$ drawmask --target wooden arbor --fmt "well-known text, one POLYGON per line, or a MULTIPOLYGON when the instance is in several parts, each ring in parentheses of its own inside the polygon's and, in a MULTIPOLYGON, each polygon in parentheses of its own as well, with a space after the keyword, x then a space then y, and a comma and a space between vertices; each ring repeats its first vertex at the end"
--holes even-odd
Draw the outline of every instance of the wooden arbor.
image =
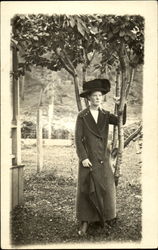
POLYGON ((18 65, 18 56, 17 47, 13 40, 11 46, 11 72, 12 76, 10 84, 11 84, 10 92, 11 104, 11 168, 10 166, 11 172, 11 209, 12 209, 17 205, 19 205, 23 203, 23 169, 24 165, 21 164, 21 133, 20 118, 19 114, 20 102, 19 84, 18 65))

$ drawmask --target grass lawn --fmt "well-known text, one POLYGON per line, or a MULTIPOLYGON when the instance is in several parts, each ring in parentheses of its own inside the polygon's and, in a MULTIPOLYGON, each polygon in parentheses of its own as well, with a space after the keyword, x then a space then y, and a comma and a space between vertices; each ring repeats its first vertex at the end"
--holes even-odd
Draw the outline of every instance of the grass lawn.
POLYGON ((63 146, 44 146, 44 167, 41 173, 36 173, 36 146, 30 146, 22 145, 22 161, 25 165, 24 172, 24 205, 15 208, 11 214, 11 228, 12 242, 13 246, 36 245, 63 243, 97 242, 101 243, 112 242, 137 242, 141 240, 141 165, 141 155, 136 153, 135 143, 131 142, 124 152, 124 155, 122 167, 122 177, 120 178, 117 190, 117 204, 118 220, 115 227, 105 226, 103 229, 99 228, 89 228, 88 234, 85 239, 77 235, 78 225, 75 216, 75 201, 78 164, 74 146, 65 147, 63 146))

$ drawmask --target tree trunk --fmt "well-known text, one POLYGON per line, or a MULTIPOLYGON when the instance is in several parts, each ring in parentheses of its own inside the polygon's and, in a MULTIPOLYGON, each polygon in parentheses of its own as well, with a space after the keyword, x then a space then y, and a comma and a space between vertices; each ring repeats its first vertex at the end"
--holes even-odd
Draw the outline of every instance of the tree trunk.
MULTIPOLYGON (((117 126, 114 126, 113 129, 113 136, 112 145, 112 149, 116 148, 117 147, 118 135, 118 130, 117 126)), ((118 68, 117 71, 116 80, 116 84, 115 93, 116 97, 119 97, 120 93, 119 95, 120 88, 119 87, 120 76, 120 72, 118 68)), ((116 115, 118 115, 118 106, 115 102, 115 106, 114 113, 116 115)))
POLYGON ((73 75, 74 81, 75 92, 77 105, 78 109, 78 111, 81 111, 82 110, 82 106, 81 101, 79 94, 79 89, 78 84, 79 86, 78 81, 78 76, 77 75, 73 75))
POLYGON ((131 68, 130 75, 130 79, 127 85, 126 92, 126 100, 127 100, 129 93, 131 85, 133 81, 135 72, 135 68, 131 68))
MULTIPOLYGON (((86 69, 84 65, 83 68, 83 86, 86 81, 86 69)), ((87 98, 84 98, 86 108, 87 107, 89 106, 89 102, 88 102, 87 98)))
POLYGON ((122 163, 122 156, 124 145, 124 133, 122 121, 122 115, 120 115, 118 119, 119 119, 118 126, 118 140, 119 138, 118 152, 116 164, 115 169, 115 176, 118 177, 120 176, 120 167, 122 163))
MULTIPOLYGON (((122 65, 121 63, 121 84, 120 99, 120 103, 118 107, 118 141, 119 139, 118 151, 117 160, 115 170, 115 177, 117 177, 117 179, 120 175, 120 167, 122 163, 122 155, 124 147, 124 136, 123 119, 123 110, 126 98, 125 99, 126 82, 126 74, 125 65, 122 65)), ((122 58, 121 57, 120 63, 122 62, 122 58)))
POLYGON ((124 70, 122 70, 121 75, 122 79, 121 80, 121 84, 120 99, 120 103, 118 109, 118 114, 122 114, 124 106, 126 99, 125 93, 126 89, 126 71, 124 70))
POLYGON ((55 52, 56 52, 56 53, 59 57, 63 65, 63 66, 68 73, 73 77, 74 81, 75 92, 77 105, 78 109, 78 111, 81 111, 82 110, 82 106, 79 94, 78 79, 77 73, 75 68, 74 67, 67 54, 66 51, 62 50, 59 48, 57 48, 55 52))

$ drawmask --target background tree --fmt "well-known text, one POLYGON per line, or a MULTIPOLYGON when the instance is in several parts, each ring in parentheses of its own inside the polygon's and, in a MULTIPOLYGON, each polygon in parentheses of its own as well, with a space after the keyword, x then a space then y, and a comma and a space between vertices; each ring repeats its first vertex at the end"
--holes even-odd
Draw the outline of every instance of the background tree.
MULTIPOLYGON (((92 38, 93 34, 91 31, 90 19, 86 16, 81 17, 77 16, 55 15, 51 16, 41 15, 19 15, 15 16, 12 20, 13 32, 13 39, 17 41, 20 47, 21 53, 25 60, 23 64, 23 71, 28 70, 30 65, 33 65, 45 67, 53 71, 57 71, 65 68, 70 74, 73 77, 78 110, 82 110, 82 106, 81 101, 79 95, 79 81, 77 71, 76 69, 79 63, 84 63, 84 74, 86 70, 90 63, 90 60, 87 54, 88 53, 93 51, 93 47, 91 43, 95 43, 92 38), (89 23, 89 29, 86 27, 85 22, 89 23), (86 43, 86 40, 89 40, 89 43, 86 43)), ((42 134, 42 98, 44 89, 43 85, 40 92, 39 103, 37 113, 37 171, 41 170, 43 165, 42 134)))
POLYGON ((48 16, 39 14, 41 15, 15 16, 13 20, 13 38, 22 46, 23 50, 23 55, 25 59, 25 63, 24 67, 27 69, 29 65, 39 65, 44 66, 53 71, 61 70, 61 68, 65 68, 70 74, 73 77, 78 110, 82 109, 81 101, 79 95, 79 80, 77 70, 77 66, 82 63, 83 67, 83 77, 82 82, 84 82, 86 77, 86 71, 94 57, 95 51, 99 46, 95 39, 95 26, 92 21, 95 18, 92 16, 84 15, 80 16, 76 15, 72 16, 62 15, 58 15, 48 16))

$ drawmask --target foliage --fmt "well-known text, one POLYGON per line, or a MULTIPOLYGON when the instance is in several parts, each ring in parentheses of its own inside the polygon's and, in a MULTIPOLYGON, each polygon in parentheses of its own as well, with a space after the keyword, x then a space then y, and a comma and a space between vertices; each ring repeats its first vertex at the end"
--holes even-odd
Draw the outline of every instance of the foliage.
POLYGON ((87 15, 74 16, 58 15, 49 16, 40 14, 41 15, 30 15, 26 16, 22 15, 16 16, 12 19, 13 31, 13 39, 18 41, 18 45, 22 45, 24 56, 26 61, 26 65, 31 64, 46 66, 54 71, 60 70, 63 66, 63 57, 65 60, 65 66, 72 74, 72 66, 76 68, 79 63, 84 63, 89 66, 91 56, 95 50, 99 51, 102 55, 102 60, 99 66, 102 70, 105 68, 105 62, 109 67, 118 62, 118 59, 116 53, 122 44, 125 44, 126 52, 126 56, 130 62, 130 65, 134 67, 138 64, 142 64, 144 56, 144 19, 140 16, 127 16, 101 15, 103 16, 95 15, 91 16, 87 15))
POLYGON ((99 28, 98 37, 101 42, 102 52, 101 50, 102 56, 102 60, 100 66, 103 71, 105 70, 105 65, 107 65, 110 69, 115 66, 118 66, 121 62, 121 67, 125 66, 128 62, 130 66, 135 67, 139 64, 143 64, 144 60, 144 18, 138 15, 130 16, 126 15, 122 16, 116 16, 112 15, 110 16, 97 16, 100 21, 99 28), (124 58, 124 62, 120 61, 119 54, 122 47, 124 48, 122 56, 124 58))
POLYGON ((77 65, 81 62, 84 66, 84 71, 89 65, 93 58, 94 54, 94 49, 99 46, 95 41, 94 37, 95 33, 94 28, 92 24, 93 16, 81 15, 83 16, 77 15, 72 16, 62 15, 53 15, 51 16, 39 14, 40 15, 31 15, 25 16, 21 15, 17 15, 12 19, 13 33, 13 39, 17 41, 20 46, 23 47, 23 51, 25 60, 24 64, 24 68, 27 69, 29 64, 41 65, 42 67, 46 67, 51 70, 56 71, 60 70, 64 68, 69 72, 74 79, 75 92, 78 109, 81 110, 82 106, 81 101, 79 96, 78 81, 78 77, 76 69, 77 65), (91 58, 88 56, 92 53, 91 58))
POLYGON ((143 63, 144 29, 144 19, 140 16, 134 16, 94 15, 51 15, 51 16, 39 14, 40 15, 17 15, 12 19, 13 33, 13 39, 19 43, 23 48, 22 54, 25 59, 24 66, 27 70, 29 64, 32 64, 44 66, 54 71, 57 71, 65 68, 74 78, 76 98, 79 110, 82 108, 80 101, 78 87, 78 82, 75 78, 79 73, 76 71, 77 65, 82 64, 83 68, 83 77, 82 82, 86 81, 86 71, 95 57, 96 53, 100 53, 102 57, 101 62, 95 67, 100 69, 101 74, 107 71, 107 67, 116 74, 118 66, 123 70, 128 67, 136 67, 138 64, 143 63))
POLYGON ((94 17, 86 16, 88 15, 82 16, 76 15, 72 16, 62 15, 53 15, 51 16, 39 14, 40 15, 30 15, 26 16, 22 15, 17 15, 12 19, 13 33, 13 37, 23 49, 23 55, 26 61, 26 65, 31 64, 45 66, 54 71, 60 70, 63 66, 70 74, 74 74, 74 68, 76 68, 79 63, 83 63, 85 60, 90 61, 87 55, 92 52, 98 46, 95 42, 94 35, 95 35, 94 28, 91 22, 94 17))
MULTIPOLYGON (((102 60, 99 66, 102 72, 106 72, 108 67, 110 70, 115 67, 116 82, 116 86, 115 109, 115 113, 118 117, 118 153, 115 171, 115 176, 120 177, 120 166, 122 162, 122 155, 124 146, 123 129, 122 118, 123 114, 123 110, 126 105, 130 88, 133 81, 134 75, 134 70, 138 65, 143 63, 144 55, 144 21, 143 17, 135 15, 136 16, 118 16, 112 15, 110 16, 97 16, 100 23, 98 27, 98 37, 100 41, 101 45, 102 60)), ((113 145, 116 145, 117 131, 114 126, 113 141, 113 145)))

